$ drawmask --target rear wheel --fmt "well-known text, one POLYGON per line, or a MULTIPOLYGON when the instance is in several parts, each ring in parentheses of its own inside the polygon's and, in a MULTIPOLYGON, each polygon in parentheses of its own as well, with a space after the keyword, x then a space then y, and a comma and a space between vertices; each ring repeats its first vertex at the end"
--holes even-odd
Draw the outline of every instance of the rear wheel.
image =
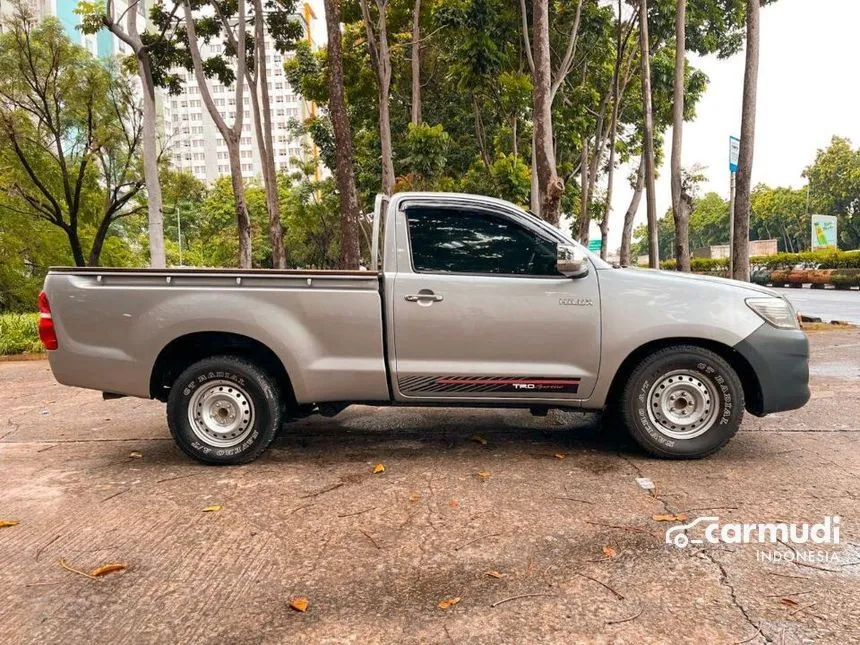
POLYGON ((625 386, 621 400, 620 413, 632 437, 650 454, 664 458, 700 458, 712 454, 724 446, 737 432, 743 419, 744 405, 743 387, 736 373, 726 361, 715 353, 700 347, 687 345, 662 349, 647 357, 635 368, 625 386))
POLYGON ((204 463, 223 465, 248 463, 261 455, 273 441, 281 424, 282 415, 279 389, 276 380, 248 360, 233 356, 219 356, 201 360, 186 368, 179 376, 171 389, 167 404, 168 425, 177 444, 188 455, 204 463))

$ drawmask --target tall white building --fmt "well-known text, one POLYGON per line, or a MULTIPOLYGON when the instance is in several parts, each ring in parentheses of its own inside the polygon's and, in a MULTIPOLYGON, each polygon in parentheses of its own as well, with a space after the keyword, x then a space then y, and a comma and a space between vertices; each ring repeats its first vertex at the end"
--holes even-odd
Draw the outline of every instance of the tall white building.
MULTIPOLYGON (((194 73, 179 69, 178 73, 183 82, 183 92, 176 96, 165 96, 163 103, 163 126, 173 165, 208 183, 221 176, 230 175, 230 168, 227 147, 203 102, 194 73)), ((287 129, 290 119, 305 121, 312 108, 292 90, 284 74, 283 66, 284 58, 275 49, 267 33, 266 58, 271 109, 273 145, 276 169, 288 171, 294 169, 293 159, 303 157, 303 139, 292 136, 287 129)), ((207 81, 215 106, 231 127, 238 108, 244 111, 240 150, 242 171, 245 178, 261 177, 262 170, 250 103, 250 90, 245 83, 243 106, 235 106, 235 86, 226 87, 213 78, 207 81)), ((207 45, 200 41, 201 54, 204 58, 222 53, 222 47, 217 44, 207 45)), ((308 7, 305 14, 310 21, 314 18, 308 7)))

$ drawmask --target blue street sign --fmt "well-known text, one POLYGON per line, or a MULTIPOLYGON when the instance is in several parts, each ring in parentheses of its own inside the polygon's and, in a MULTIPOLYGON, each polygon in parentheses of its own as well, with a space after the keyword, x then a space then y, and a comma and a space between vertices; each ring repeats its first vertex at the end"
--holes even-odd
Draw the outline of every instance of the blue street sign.
POLYGON ((740 139, 730 135, 730 144, 729 167, 731 173, 735 173, 738 171, 738 167, 740 147, 740 139))

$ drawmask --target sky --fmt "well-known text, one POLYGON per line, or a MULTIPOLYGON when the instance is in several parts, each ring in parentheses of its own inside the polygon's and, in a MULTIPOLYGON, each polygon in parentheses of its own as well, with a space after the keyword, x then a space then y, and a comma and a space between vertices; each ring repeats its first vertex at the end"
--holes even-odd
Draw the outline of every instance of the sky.
MULTIPOLYGON (((845 136, 860 146, 860 38, 856 29, 860 22, 860 0, 778 0, 775 4, 762 8, 759 81, 753 182, 779 186, 804 187, 807 181, 802 177, 803 169, 813 162, 818 149, 826 147, 834 135, 845 136)), ((728 198, 730 179, 728 165, 729 135, 739 135, 745 57, 742 52, 727 60, 693 57, 693 64, 708 75, 711 83, 698 105, 695 120, 684 125, 683 166, 703 165, 708 179, 701 188, 702 193, 714 191, 728 198)), ((609 239, 610 251, 620 245, 621 225, 632 191, 624 180, 631 170, 623 167, 618 170, 609 239)), ((671 206, 668 160, 672 133, 666 132, 666 160, 656 185, 658 218, 671 206)), ((320 43, 325 42, 325 26, 322 0, 311 0, 318 19, 314 27, 314 37, 320 43)), ((645 202, 643 198, 636 221, 637 225, 645 220, 645 202)), ((600 237, 595 226, 591 237, 600 237)))

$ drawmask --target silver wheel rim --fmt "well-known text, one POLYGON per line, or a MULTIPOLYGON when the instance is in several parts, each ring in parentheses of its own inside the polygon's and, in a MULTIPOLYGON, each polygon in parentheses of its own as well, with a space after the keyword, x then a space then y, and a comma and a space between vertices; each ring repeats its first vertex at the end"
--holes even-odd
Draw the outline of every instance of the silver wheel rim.
POLYGON ((700 373, 686 370, 675 370, 658 379, 650 389, 648 396, 648 417, 652 424, 663 434, 674 439, 691 439, 702 435, 714 426, 718 415, 719 400, 716 386, 710 378, 700 373))
POLYGON ((232 381, 224 380, 217 380, 208 382, 195 391, 189 403, 188 418, 192 430, 198 439, 211 446, 219 448, 229 448, 240 444, 252 433, 255 413, 253 402, 245 390, 232 381))

